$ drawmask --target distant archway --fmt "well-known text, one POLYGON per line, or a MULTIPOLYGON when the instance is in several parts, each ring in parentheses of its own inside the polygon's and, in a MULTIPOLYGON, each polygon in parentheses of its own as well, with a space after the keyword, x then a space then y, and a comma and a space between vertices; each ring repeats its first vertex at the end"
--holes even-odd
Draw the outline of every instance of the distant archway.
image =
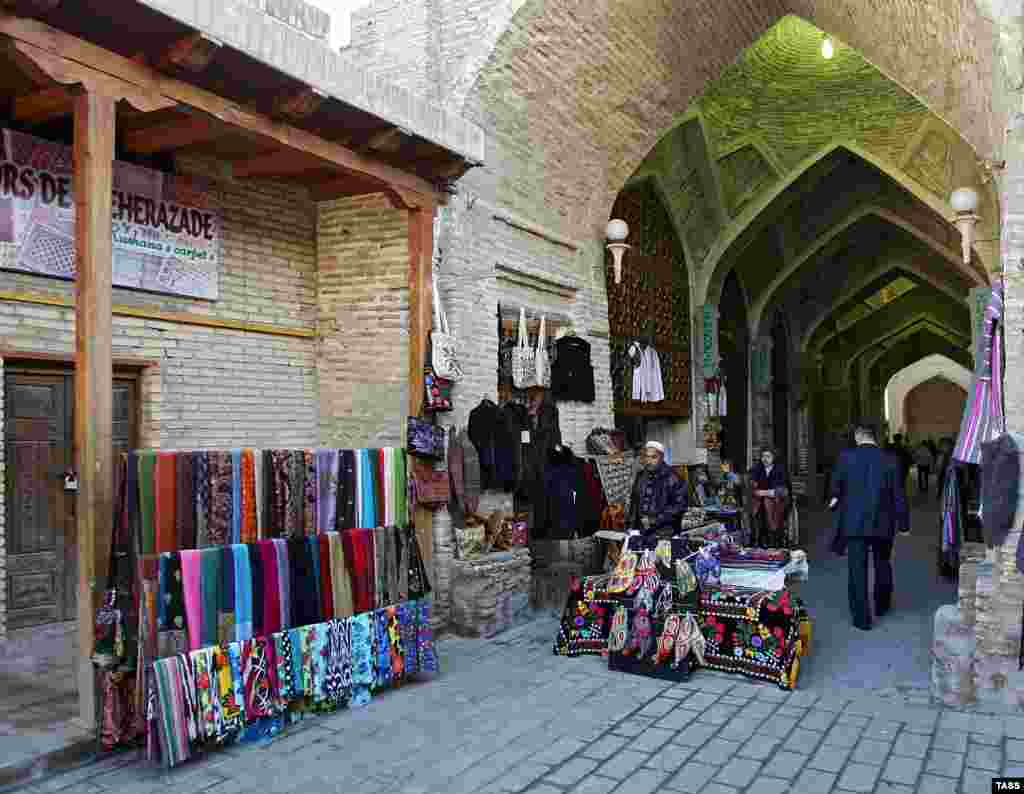
POLYGON ((967 391, 971 388, 972 373, 961 364, 943 355, 935 354, 926 357, 896 373, 888 382, 885 393, 887 420, 893 433, 906 431, 906 421, 905 412, 907 395, 917 386, 936 377, 943 377, 967 391))

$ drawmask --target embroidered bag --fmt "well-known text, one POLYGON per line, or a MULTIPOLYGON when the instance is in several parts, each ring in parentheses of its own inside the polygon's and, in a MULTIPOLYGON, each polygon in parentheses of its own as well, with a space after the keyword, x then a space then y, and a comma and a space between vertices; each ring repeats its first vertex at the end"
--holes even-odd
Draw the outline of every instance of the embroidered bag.
POLYGON ((416 503, 420 505, 430 505, 434 506, 448 503, 450 487, 448 472, 435 470, 424 466, 414 466, 413 475, 415 490, 416 503))
POLYGON ((682 623, 682 618, 678 613, 673 613, 668 615, 665 620, 661 637, 659 638, 656 659, 656 663, 659 664, 673 659, 675 645, 682 623))
POLYGON ((631 587, 635 574, 638 561, 638 556, 635 552, 624 551, 620 556, 608 587, 608 593, 624 593, 631 587))
POLYGON ((444 457, 445 451, 445 432, 443 428, 419 418, 410 416, 407 420, 407 447, 410 454, 422 457, 440 459, 444 457))
POLYGON ((614 614, 609 635, 608 646, 610 652, 617 653, 624 651, 629 638, 628 624, 629 620, 628 612, 625 606, 619 605, 614 614))
POLYGON ((697 589, 698 585, 697 579, 688 561, 684 559, 680 559, 675 561, 676 586, 680 593, 684 597, 697 589))
POLYGON ((446 313, 441 310, 440 295, 435 273, 433 277, 434 313, 435 328, 431 333, 431 357, 434 373, 439 377, 455 382, 460 381, 464 373, 458 360, 458 349, 456 337, 449 330, 446 313))
POLYGON ((535 353, 536 381, 538 386, 550 387, 551 379, 551 365, 548 354, 546 338, 546 317, 542 316, 540 324, 535 353))
POLYGON ((453 410, 452 392, 453 384, 451 380, 434 375, 432 368, 426 368, 424 380, 425 390, 425 397, 424 410, 430 412, 446 412, 453 410))
POLYGON ((513 353, 512 363, 513 373, 513 386, 518 389, 525 389, 537 386, 537 370, 534 350, 528 346, 526 317, 525 309, 521 308, 520 313, 518 336, 518 344, 513 353))

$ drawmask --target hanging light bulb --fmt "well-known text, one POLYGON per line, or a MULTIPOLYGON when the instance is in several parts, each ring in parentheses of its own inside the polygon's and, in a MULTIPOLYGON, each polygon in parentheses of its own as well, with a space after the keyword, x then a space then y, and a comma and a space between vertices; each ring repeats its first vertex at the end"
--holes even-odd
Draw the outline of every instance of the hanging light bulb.
POLYGON ((823 41, 821 47, 821 56, 827 60, 832 59, 834 52, 834 46, 831 38, 826 36, 823 41))

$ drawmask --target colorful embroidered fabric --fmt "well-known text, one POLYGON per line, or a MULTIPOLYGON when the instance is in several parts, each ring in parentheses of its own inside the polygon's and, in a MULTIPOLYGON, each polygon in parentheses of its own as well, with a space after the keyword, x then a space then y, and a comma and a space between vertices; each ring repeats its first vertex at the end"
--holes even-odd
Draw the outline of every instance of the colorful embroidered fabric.
POLYGON ((397 617, 403 652, 403 670, 406 677, 414 676, 419 672, 417 648, 417 635, 418 607, 416 602, 403 602, 396 606, 397 617))
POLYGON ((189 738, 184 722, 183 685, 176 656, 156 661, 154 665, 157 699, 159 703, 157 719, 161 755, 168 766, 174 766, 190 758, 189 738))
POLYGON ((346 704, 351 692, 352 678, 350 627, 348 619, 336 619, 327 623, 327 646, 328 652, 325 679, 325 688, 328 700, 340 706, 346 704))
POLYGON ((433 674, 438 672, 438 663, 433 644, 433 635, 431 621, 432 600, 428 597, 417 601, 418 618, 417 631, 417 643, 418 669, 419 673, 433 674))
POLYGON ((245 691, 245 711, 252 718, 267 717, 272 716, 275 710, 268 671, 267 639, 260 637, 244 643, 242 672, 245 691))
POLYGON ((277 666, 278 696, 277 709, 282 710, 286 707, 287 703, 296 697, 294 683, 293 660, 293 651, 290 631, 284 631, 274 634, 272 638, 275 648, 275 662, 277 666))
POLYGON ((378 609, 372 613, 373 634, 374 672, 374 689, 380 689, 389 686, 392 680, 391 655, 391 649, 388 628, 388 617, 386 609, 378 609))
POLYGON ((801 651, 800 624, 807 614, 803 604, 787 590, 772 592, 756 592, 718 587, 701 593, 700 623, 705 643, 705 666, 774 682, 784 689, 790 689, 795 684, 793 662, 801 651))
POLYGON ((372 625, 370 613, 363 613, 353 617, 350 622, 350 627, 352 658, 352 692, 351 703, 353 707, 364 706, 370 701, 370 688, 374 681, 372 625))
POLYGON ((398 606, 391 606, 386 609, 387 633, 391 663, 392 682, 396 685, 401 682, 404 676, 404 657, 401 632, 397 616, 398 606))
POLYGON ((600 578, 606 581, 608 577, 588 577, 582 580, 574 576, 570 582, 570 592, 563 612, 559 631, 554 644, 554 654, 572 657, 584 655, 603 655, 606 650, 616 603, 606 598, 597 598, 592 590, 592 580, 600 578))

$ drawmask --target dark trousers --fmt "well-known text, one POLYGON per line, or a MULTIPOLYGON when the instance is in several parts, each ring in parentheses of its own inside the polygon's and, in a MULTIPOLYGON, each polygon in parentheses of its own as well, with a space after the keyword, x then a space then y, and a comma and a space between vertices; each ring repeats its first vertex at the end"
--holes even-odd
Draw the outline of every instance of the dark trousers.
POLYGON ((930 467, 918 465, 918 482, 919 490, 923 493, 927 493, 929 487, 930 467))
POLYGON ((849 572, 849 598, 852 620, 855 625, 861 627, 870 627, 872 618, 871 611, 868 601, 868 555, 870 549, 874 560, 874 599, 876 613, 884 613, 890 608, 893 590, 893 578, 891 560, 893 541, 876 538, 848 538, 847 545, 849 572))

